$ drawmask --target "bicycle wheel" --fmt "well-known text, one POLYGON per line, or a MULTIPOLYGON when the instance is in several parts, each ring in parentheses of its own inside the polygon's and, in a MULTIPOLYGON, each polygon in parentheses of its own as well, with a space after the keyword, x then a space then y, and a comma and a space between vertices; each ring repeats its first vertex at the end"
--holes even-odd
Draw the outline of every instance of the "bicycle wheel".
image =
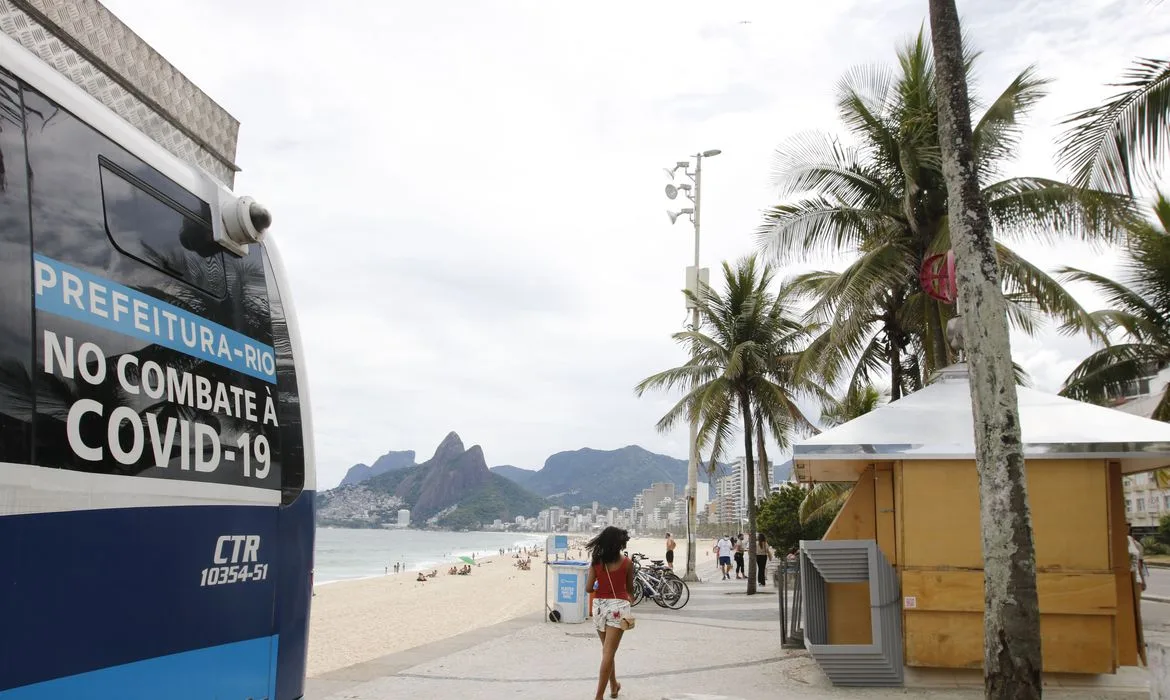
POLYGON ((665 608, 671 608, 673 602, 677 601, 682 593, 682 582, 676 579, 668 578, 664 578, 659 581, 659 589, 658 594, 654 599, 659 606, 665 608))
POLYGON ((684 607, 689 601, 690 594, 688 585, 680 579, 676 579, 679 590, 679 594, 670 605, 670 609, 678 610, 684 607))
MULTIPOLYGON (((679 577, 672 579, 672 586, 671 593, 667 601, 672 608, 681 607, 678 601, 684 598, 689 601, 689 589, 685 583, 679 577)), ((686 605, 685 602, 681 604, 686 605)))
POLYGON ((640 578, 636 578, 632 595, 633 599, 632 606, 637 606, 645 597, 646 583, 640 578))

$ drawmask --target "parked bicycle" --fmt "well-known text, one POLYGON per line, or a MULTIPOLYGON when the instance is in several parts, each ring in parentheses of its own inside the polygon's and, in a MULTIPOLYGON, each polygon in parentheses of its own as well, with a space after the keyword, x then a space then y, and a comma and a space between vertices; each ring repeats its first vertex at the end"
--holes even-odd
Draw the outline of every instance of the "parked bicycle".
POLYGON ((644 555, 637 553, 630 555, 635 568, 635 583, 633 593, 633 605, 637 605, 648 597, 661 607, 678 610, 685 606, 689 600, 690 593, 687 585, 671 568, 666 566, 663 560, 650 560, 644 555))

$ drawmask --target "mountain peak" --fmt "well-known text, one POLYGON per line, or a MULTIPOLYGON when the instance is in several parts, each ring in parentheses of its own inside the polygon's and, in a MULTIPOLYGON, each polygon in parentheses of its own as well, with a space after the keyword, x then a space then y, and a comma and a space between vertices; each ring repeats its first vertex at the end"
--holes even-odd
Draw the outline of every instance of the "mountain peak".
POLYGON ((455 431, 451 431, 438 446, 432 458, 433 462, 440 462, 456 458, 464 453, 465 449, 461 439, 455 431))

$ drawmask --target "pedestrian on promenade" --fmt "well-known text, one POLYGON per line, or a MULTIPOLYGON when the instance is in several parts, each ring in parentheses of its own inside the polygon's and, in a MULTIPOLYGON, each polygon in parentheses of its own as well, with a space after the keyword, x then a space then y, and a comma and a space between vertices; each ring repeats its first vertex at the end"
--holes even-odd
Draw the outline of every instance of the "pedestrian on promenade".
POLYGON ((771 557, 771 553, 767 543, 765 535, 758 532, 756 561, 757 565, 757 582, 759 586, 766 586, 766 571, 767 565, 771 557))
POLYGON ((725 534, 716 543, 712 551, 717 555, 719 567, 722 574, 722 580, 730 580, 732 545, 730 540, 725 534))
POLYGON ((1140 585, 1141 591, 1145 591, 1147 587, 1146 578, 1147 569, 1144 559, 1144 548, 1132 534, 1132 525, 1127 523, 1127 544, 1130 557, 1131 569, 1136 583, 1140 585))
POLYGON ((735 540, 734 549, 734 556, 736 567, 736 579, 746 578, 744 556, 744 534, 740 532, 735 540))
POLYGON ((671 534, 672 533, 666 532, 666 556, 665 560, 668 568, 673 569, 674 553, 676 547, 676 543, 671 534))
POLYGON ((630 560, 622 554, 629 541, 629 535, 626 530, 613 526, 609 526, 586 544, 591 560, 591 565, 587 573, 586 590, 594 592, 592 611, 594 624, 602 644, 602 656, 595 700, 603 700, 607 684, 609 685, 611 698, 617 698, 622 686, 616 679, 615 656, 623 634, 622 618, 630 616, 632 597, 630 593, 634 585, 634 571, 630 560))

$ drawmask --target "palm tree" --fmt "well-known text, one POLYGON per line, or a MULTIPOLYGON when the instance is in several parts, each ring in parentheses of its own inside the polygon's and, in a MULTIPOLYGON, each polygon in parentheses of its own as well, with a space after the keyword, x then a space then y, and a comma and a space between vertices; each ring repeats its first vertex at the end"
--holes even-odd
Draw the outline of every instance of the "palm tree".
MULTIPOLYGON (((1110 344, 1090 355, 1077 366, 1065 381, 1061 394, 1080 400, 1101 403, 1121 394, 1127 383, 1144 378, 1170 364, 1170 225, 1170 202, 1160 193, 1153 207, 1154 221, 1134 222, 1128 233, 1127 258, 1124 283, 1076 268, 1064 268, 1060 271, 1066 279, 1091 283, 1104 297, 1112 308, 1094 314, 1105 329, 1121 334, 1121 342, 1110 344)), ((1170 387, 1168 385, 1152 415, 1155 420, 1170 421, 1170 387)))
POLYGON ((963 321, 963 345, 971 366, 970 387, 980 508, 984 582, 984 687, 987 700, 1028 700, 1041 698, 1041 626, 1037 587, 1035 549, 1028 502, 1018 404, 1010 344, 1010 317, 997 266, 1006 270, 1008 265, 996 265, 997 251, 989 197, 980 178, 980 159, 971 116, 969 65, 964 56, 960 22, 955 0, 928 0, 932 39, 938 69, 936 77, 939 139, 950 216, 953 227, 959 288, 958 309, 963 321))
POLYGON ((695 419, 699 422, 698 447, 711 453, 708 471, 713 474, 719 458, 726 452, 737 429, 742 430, 746 472, 748 528, 750 532, 748 594, 756 593, 755 555, 757 527, 755 449, 753 443, 760 426, 783 445, 791 431, 812 424, 796 404, 800 395, 817 393, 811 383, 786 384, 788 362, 807 341, 809 330, 790 307, 790 300, 769 291, 773 278, 772 269, 749 256, 733 266, 723 262, 724 292, 707 287, 685 293, 698 308, 704 330, 694 329, 674 334, 674 339, 687 347, 691 358, 683 365, 646 378, 634 389, 639 396, 650 389, 681 389, 687 393, 656 424, 660 431, 669 431, 681 421, 695 419))
MULTIPOLYGON (((873 65, 849 71, 838 84, 838 109, 853 145, 825 133, 803 134, 778 148, 775 161, 775 181, 782 196, 795 198, 767 210, 758 234, 760 244, 780 262, 803 262, 817 253, 850 259, 844 271, 815 271, 794 279, 793 289, 813 299, 809 317, 827 329, 812 344, 828 384, 843 380, 851 390, 866 384, 878 373, 888 373, 891 401, 920 388, 933 371, 954 361, 944 336, 954 309, 922 292, 917 275, 925 256, 951 248, 947 188, 942 172, 938 130, 934 59, 924 31, 898 51, 899 72, 873 65)), ((1007 160, 1014 154, 1021 135, 1022 119, 1045 93, 1047 82, 1031 68, 1022 71, 984 111, 973 132, 980 186, 998 237, 1107 240, 1117 234, 1116 218, 1127 209, 1127 199, 1039 177, 998 178, 1007 160)), ((1041 314, 1055 316, 1066 330, 1097 333, 1088 315, 1056 280, 1001 243, 997 243, 998 263, 1014 326, 1032 333, 1041 314)), ((968 70, 975 57, 966 55, 968 70)))
MULTIPOLYGON (((880 406, 884 397, 882 392, 870 383, 858 389, 849 391, 842 399, 830 401, 822 408, 821 423, 828 427, 839 425, 871 412, 880 406)), ((843 507, 852 490, 852 484, 828 482, 815 484, 807 491, 798 511, 799 520, 802 525, 834 515, 843 507)))
POLYGON ((850 391, 840 400, 835 400, 823 407, 820 422, 827 427, 840 425, 871 412, 880 406, 884 398, 884 393, 872 384, 867 384, 857 389, 850 391))
POLYGON ((1112 84, 1123 89, 1103 104, 1074 114, 1066 120, 1069 130, 1059 139, 1062 147, 1061 165, 1072 169, 1072 183, 1079 186, 1092 186, 1133 196, 1135 185, 1152 180, 1164 154, 1166 133, 1170 123, 1170 60, 1139 57, 1124 76, 1124 82, 1112 84))

